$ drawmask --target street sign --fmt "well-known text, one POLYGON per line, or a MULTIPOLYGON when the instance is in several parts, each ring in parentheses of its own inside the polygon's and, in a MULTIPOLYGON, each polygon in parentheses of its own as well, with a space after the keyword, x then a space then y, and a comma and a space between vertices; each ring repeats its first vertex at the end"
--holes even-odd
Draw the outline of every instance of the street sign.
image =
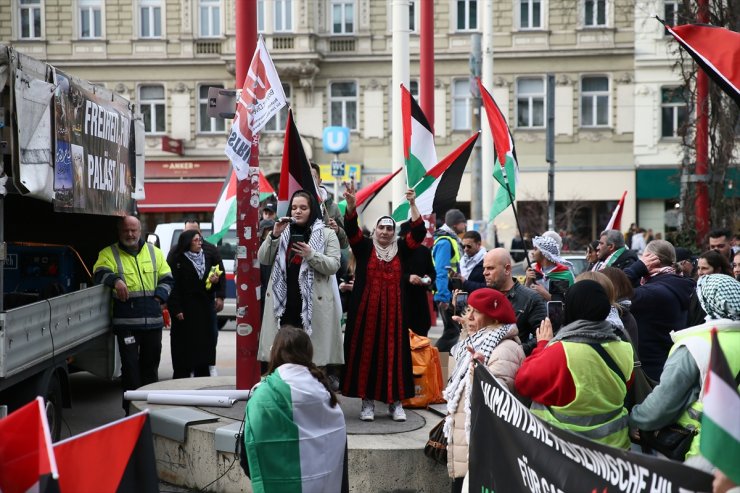
POLYGON ((324 151, 328 154, 336 154, 349 152, 349 128, 334 126, 332 127, 326 127, 323 132, 323 145, 324 151))
POLYGON ((331 169, 332 177, 337 178, 342 178, 345 173, 345 162, 337 160, 332 160, 331 165, 331 169))

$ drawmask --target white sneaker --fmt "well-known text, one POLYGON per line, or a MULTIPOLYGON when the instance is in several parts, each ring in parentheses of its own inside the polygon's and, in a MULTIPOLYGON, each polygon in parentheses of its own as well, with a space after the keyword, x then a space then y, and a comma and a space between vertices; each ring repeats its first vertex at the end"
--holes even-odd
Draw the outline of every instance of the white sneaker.
POLYGON ((401 422, 406 421, 406 415, 404 410, 400 401, 396 401, 396 402, 389 404, 388 411, 389 415, 391 416, 394 421, 401 422))
POLYGON ((374 403, 372 400, 362 399, 362 407, 360 415, 360 421, 374 421, 374 403))

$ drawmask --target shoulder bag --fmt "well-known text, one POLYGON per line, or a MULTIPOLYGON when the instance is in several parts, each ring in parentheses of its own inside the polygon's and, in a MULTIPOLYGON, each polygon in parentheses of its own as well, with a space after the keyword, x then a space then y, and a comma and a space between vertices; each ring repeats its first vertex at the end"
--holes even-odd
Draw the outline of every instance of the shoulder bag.
POLYGON ((424 449, 424 454, 439 463, 445 465, 447 464, 447 448, 448 442, 443 430, 445 421, 444 417, 441 421, 430 430, 429 437, 424 449))

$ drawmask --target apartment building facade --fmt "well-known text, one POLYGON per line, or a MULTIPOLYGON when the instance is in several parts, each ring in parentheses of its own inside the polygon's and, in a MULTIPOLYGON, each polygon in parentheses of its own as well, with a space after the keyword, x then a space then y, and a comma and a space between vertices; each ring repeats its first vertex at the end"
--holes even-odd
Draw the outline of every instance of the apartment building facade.
MULTIPOLYGON (((507 0, 494 2, 493 11, 483 12, 481 0, 434 0, 434 76, 435 132, 438 157, 443 157, 473 133, 469 64, 472 34, 480 30, 485 15, 494 17, 494 84, 489 89, 506 112, 517 147, 520 170, 517 196, 526 229, 534 234, 543 230, 542 204, 547 200, 547 164, 545 160, 545 75, 555 75, 556 199, 562 228, 571 230, 583 240, 592 239, 605 224, 622 191, 629 192, 623 222, 635 220, 635 164, 632 156, 635 125, 642 117, 635 114, 634 5, 628 0, 507 0)), ((95 81, 130 98, 144 116, 146 128, 147 198, 139 207, 147 227, 192 216, 208 220, 229 165, 223 152, 228 122, 206 117, 208 87, 235 87, 235 0, 137 0, 133 2, 93 0, 3 0, 3 10, 12 13, 0 19, 0 38, 27 54, 40 58, 80 77, 95 81)), ((309 157, 327 168, 333 156, 322 152, 322 129, 331 125, 350 127, 350 152, 341 157, 355 170, 362 186, 392 171, 390 110, 399 97, 391 82, 392 39, 391 0, 259 0, 257 19, 286 91, 309 157)), ((269 123, 260 138, 260 165, 268 178, 276 182, 282 160, 284 112, 269 123)), ((420 0, 409 0, 411 92, 418 94, 420 0)), ((394 199, 388 189, 365 212, 368 219, 388 212, 394 199)), ((496 218, 500 239, 508 241, 515 233, 513 216, 509 211, 496 218)), ((458 199, 467 213, 472 193, 469 170, 464 176, 458 199)), ((494 186, 493 178, 483 177, 483 186, 494 186)))

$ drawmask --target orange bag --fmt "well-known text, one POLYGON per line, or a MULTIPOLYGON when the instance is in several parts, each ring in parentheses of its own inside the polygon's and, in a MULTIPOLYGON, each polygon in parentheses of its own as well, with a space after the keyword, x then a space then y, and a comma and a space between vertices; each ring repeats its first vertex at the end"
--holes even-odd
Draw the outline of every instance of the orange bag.
POLYGON ((441 394, 444 386, 438 348, 432 346, 430 339, 416 334, 409 329, 412 362, 415 392, 415 396, 402 401, 403 407, 414 408, 425 408, 430 404, 446 402, 441 394))

